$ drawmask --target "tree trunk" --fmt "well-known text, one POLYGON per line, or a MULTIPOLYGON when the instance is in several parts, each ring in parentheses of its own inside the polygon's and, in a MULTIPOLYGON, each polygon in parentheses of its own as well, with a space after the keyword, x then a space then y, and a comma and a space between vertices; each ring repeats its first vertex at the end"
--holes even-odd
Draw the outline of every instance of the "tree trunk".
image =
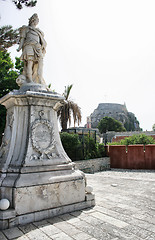
POLYGON ((67 128, 67 120, 66 119, 62 121, 62 131, 65 131, 67 128))

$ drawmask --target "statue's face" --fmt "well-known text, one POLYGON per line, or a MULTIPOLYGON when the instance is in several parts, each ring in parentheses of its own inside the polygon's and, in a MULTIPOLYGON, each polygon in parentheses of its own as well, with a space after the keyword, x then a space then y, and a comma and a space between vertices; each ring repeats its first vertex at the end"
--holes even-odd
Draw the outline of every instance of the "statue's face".
POLYGON ((39 19, 40 18, 36 17, 28 23, 30 24, 28 25, 32 25, 36 26, 39 22, 39 19))
POLYGON ((39 23, 39 18, 36 17, 33 22, 35 26, 36 25, 39 23))

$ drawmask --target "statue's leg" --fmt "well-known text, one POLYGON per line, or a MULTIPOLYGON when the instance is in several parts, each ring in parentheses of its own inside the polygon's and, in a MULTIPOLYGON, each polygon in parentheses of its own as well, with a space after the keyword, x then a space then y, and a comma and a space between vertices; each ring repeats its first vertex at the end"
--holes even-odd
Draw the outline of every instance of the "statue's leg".
POLYGON ((26 77, 27 62, 25 61, 24 60, 24 65, 22 75, 24 75, 26 77))
POLYGON ((38 76, 38 82, 41 84, 43 84, 42 78, 43 68, 43 58, 40 58, 38 62, 38 68, 37 72, 38 76))
POLYGON ((26 73, 27 77, 27 82, 32 82, 32 74, 33 62, 34 61, 31 60, 27 61, 27 70, 26 68, 27 75, 26 73))

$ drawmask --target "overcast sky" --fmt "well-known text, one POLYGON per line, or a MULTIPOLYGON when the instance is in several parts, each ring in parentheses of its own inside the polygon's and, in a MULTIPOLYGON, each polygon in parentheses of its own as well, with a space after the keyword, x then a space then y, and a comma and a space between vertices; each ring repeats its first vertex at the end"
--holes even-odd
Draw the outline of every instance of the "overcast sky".
MULTIPOLYGON (((82 127, 86 122, 86 117, 92 113, 99 103, 115 103, 126 104, 128 111, 133 112, 139 121, 143 130, 152 130, 152 126, 155 122, 155 112, 154 108, 155 104, 155 0, 54 0, 38 0, 37 6, 33 8, 25 8, 22 10, 17 10, 10 0, 0 0, 0 25, 12 25, 14 29, 28 24, 28 19, 34 12, 38 13, 40 21, 38 27, 44 32, 47 43, 47 52, 44 61, 44 78, 47 84, 51 83, 54 90, 59 93, 63 93, 65 85, 73 84, 73 88, 71 92, 71 98, 81 107, 82 115, 82 127)), ((17 45, 9 50, 13 59, 22 53, 16 53, 17 45)))

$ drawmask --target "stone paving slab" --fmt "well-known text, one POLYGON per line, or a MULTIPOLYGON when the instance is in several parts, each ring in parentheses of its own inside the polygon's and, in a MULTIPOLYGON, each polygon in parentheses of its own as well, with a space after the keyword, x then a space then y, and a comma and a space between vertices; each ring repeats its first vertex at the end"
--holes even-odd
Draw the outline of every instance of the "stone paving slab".
POLYGON ((66 214, 60 216, 14 228, 7 230, 0 231, 0 240, 52 240, 96 240, 94 239, 102 240, 155 240, 155 171, 132 171, 118 170, 114 169, 114 170, 91 174, 87 174, 87 181, 89 185, 93 186, 96 200, 96 206, 90 209, 86 209, 82 211, 78 211, 66 214))

